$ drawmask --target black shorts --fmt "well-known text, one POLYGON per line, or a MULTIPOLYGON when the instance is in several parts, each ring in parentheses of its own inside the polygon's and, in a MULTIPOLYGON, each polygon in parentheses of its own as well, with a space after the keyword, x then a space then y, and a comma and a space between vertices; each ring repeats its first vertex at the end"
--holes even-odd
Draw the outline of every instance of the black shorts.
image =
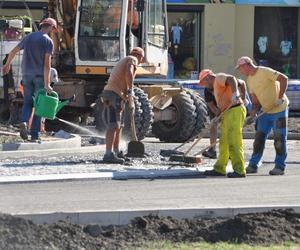
POLYGON ((125 105, 125 101, 118 95, 114 92, 112 91, 104 90, 102 94, 102 97, 105 104, 103 112, 103 119, 106 123, 109 129, 110 128, 119 128, 124 126, 124 117, 123 112, 125 105))

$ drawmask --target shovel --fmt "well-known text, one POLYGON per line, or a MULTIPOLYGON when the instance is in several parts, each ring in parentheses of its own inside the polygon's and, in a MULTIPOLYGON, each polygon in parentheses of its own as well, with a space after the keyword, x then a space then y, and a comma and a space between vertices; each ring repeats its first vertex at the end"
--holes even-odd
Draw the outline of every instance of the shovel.
MULTIPOLYGON (((275 108, 276 108, 276 105, 271 108, 265 111, 260 112, 254 119, 252 123, 254 123, 255 124, 258 119, 266 114, 275 108)), ((244 123, 244 126, 249 125, 251 124, 248 124, 244 123)))
POLYGON ((131 132, 132 139, 128 144, 127 155, 125 156, 130 157, 135 157, 140 158, 145 157, 145 148, 143 143, 137 140, 136 131, 134 115, 134 109, 130 109, 131 130, 131 132))
MULTIPOLYGON (((169 161, 176 161, 188 163, 195 163, 197 164, 202 163, 202 152, 200 156, 199 152, 192 156, 190 156, 188 155, 192 149, 196 146, 203 137, 204 132, 208 132, 206 131, 212 126, 212 122, 209 127, 205 130, 201 132, 198 136, 198 138, 190 147, 184 154, 174 154, 170 155, 169 161)), ((223 116, 231 107, 230 105, 228 108, 227 108, 219 114, 219 116, 215 118, 217 122, 218 121, 223 117, 223 116)), ((211 145, 204 149, 205 150, 206 150, 211 147, 211 145)))
MULTIPOLYGON (((203 155, 202 157, 203 152, 204 152, 216 146, 219 142, 219 140, 217 140, 217 141, 211 144, 198 152, 192 156, 176 155, 175 157, 174 155, 172 156, 174 161, 177 161, 189 164, 201 164, 203 161, 203 155)), ((177 166, 177 165, 167 168, 170 169, 173 167, 177 166)))

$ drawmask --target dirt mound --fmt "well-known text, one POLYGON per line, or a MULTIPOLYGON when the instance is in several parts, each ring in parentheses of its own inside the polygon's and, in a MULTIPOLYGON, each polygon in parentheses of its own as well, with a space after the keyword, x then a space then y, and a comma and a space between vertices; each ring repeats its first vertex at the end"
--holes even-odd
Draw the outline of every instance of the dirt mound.
POLYGON ((189 220, 188 219, 180 220, 169 217, 148 216, 135 218, 129 225, 120 227, 110 226, 89 225, 85 226, 76 225, 65 222, 60 222, 52 224, 36 225, 30 221, 8 215, 0 215, 0 249, 92 249, 121 249, 138 247, 148 241, 169 240, 175 242, 195 242, 199 241, 216 242, 223 241, 237 243, 245 243, 253 245, 261 245, 281 243, 287 241, 292 241, 300 244, 300 215, 290 210, 275 210, 270 212, 238 215, 231 219, 218 218, 212 219, 205 219, 201 218, 189 220))

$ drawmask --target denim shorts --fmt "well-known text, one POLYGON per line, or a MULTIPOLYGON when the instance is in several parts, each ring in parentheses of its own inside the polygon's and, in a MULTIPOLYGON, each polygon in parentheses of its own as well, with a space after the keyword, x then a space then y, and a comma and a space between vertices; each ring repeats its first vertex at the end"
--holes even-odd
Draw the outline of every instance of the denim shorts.
POLYGON ((102 117, 108 128, 119 128, 124 126, 124 117, 123 112, 125 105, 125 103, 119 95, 112 91, 104 90, 102 93, 102 99, 104 104, 103 117, 102 117))

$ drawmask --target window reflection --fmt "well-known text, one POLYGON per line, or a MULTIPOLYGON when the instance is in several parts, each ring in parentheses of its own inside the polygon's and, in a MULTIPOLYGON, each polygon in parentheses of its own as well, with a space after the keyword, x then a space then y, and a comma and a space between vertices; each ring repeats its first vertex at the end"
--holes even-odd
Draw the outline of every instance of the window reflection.
POLYGON ((149 24, 148 30, 148 34, 149 42, 150 42, 158 46, 163 47, 165 42, 165 30, 164 21, 163 10, 162 1, 160 0, 154 0, 149 3, 150 14, 149 15, 149 19, 148 26, 149 24))
POLYGON ((80 60, 103 61, 118 61, 120 58, 120 46, 119 41, 120 29, 122 6, 121 0, 82 0, 81 11, 78 42, 78 51, 80 60))

